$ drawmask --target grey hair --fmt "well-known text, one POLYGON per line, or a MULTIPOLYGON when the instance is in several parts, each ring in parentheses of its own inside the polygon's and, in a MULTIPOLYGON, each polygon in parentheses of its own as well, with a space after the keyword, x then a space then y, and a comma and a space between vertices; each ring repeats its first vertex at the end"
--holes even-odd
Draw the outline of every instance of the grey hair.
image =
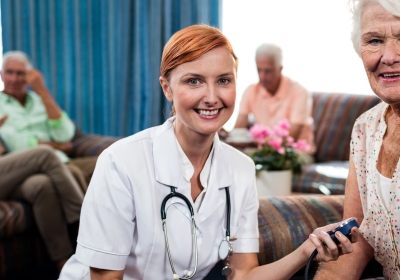
POLYGON ((276 45, 272 44, 263 44, 257 48, 256 51, 256 58, 260 56, 265 56, 273 58, 277 64, 277 65, 282 66, 282 52, 281 48, 276 45))
POLYGON ((28 57, 24 52, 20 51, 9 51, 3 54, 2 70, 3 69, 5 64, 10 60, 13 60, 21 62, 25 64, 27 70, 28 70, 32 69, 32 65, 28 57))
POLYGON ((400 18, 400 0, 349 0, 348 4, 351 12, 352 12, 353 16, 352 15, 353 25, 351 34, 351 38, 353 46, 358 55, 360 55, 361 39, 361 21, 362 15, 365 9, 368 5, 376 3, 382 6, 386 11, 395 16, 400 18))

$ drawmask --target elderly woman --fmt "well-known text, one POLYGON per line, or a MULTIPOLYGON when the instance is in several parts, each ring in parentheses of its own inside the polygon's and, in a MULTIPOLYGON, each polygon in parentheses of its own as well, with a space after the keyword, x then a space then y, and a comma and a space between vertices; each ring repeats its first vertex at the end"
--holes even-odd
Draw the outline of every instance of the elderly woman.
POLYGON ((362 272, 373 255, 383 267, 384 276, 389 279, 400 279, 400 264, 399 259, 400 243, 400 165, 399 161, 400 151, 400 0, 352 0, 354 26, 352 38, 355 49, 362 59, 371 87, 375 93, 383 102, 365 113, 357 120, 354 126, 351 144, 350 171, 346 187, 346 196, 344 210, 344 217, 356 216, 361 224, 360 230, 364 238, 356 244, 354 253, 343 257, 337 262, 325 265, 317 275, 317 279, 359 279, 362 272))

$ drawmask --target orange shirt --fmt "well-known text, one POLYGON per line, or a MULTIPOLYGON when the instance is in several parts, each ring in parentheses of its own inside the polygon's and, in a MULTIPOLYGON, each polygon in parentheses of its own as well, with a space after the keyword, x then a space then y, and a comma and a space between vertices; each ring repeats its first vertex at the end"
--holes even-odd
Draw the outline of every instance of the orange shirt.
POLYGON ((273 127, 275 125, 280 121, 287 118, 291 124, 303 125, 299 138, 308 141, 306 142, 312 146, 311 153, 315 150, 313 130, 312 105, 312 96, 305 88, 298 83, 282 75, 280 84, 276 94, 272 96, 265 88, 258 83, 252 85, 247 88, 242 97, 239 113, 241 115, 247 115, 252 112, 256 122, 265 126, 273 127))

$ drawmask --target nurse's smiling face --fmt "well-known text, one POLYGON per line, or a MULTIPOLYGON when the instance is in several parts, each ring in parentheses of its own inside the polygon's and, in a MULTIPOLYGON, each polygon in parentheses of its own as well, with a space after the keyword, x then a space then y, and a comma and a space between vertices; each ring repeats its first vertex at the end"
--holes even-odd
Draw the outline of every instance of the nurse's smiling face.
POLYGON ((180 65, 171 71, 168 80, 164 78, 160 79, 163 90, 168 100, 174 104, 176 119, 176 125, 177 131, 188 132, 193 132, 204 135, 212 135, 216 132, 226 123, 233 113, 236 95, 236 73, 235 62, 229 51, 223 47, 219 47, 209 51, 197 59, 180 65))

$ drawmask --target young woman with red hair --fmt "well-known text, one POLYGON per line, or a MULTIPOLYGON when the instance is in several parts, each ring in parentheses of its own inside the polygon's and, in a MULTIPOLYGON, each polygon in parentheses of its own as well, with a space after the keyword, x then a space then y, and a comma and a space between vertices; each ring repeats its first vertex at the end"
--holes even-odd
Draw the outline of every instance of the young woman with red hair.
MULTIPOLYGON (((173 116, 160 126, 147 129, 117 142, 101 154, 83 204, 77 251, 64 267, 60 279, 203 279, 220 259, 226 260, 222 273, 232 279, 287 279, 305 264, 312 251, 317 248, 319 253, 316 259, 326 261, 336 259, 341 254, 351 252, 353 247, 346 237, 338 235, 341 244, 338 248, 325 232, 335 225, 317 229, 301 247, 290 255, 275 263, 259 267, 257 257, 259 244, 257 218, 258 202, 255 185, 255 169, 253 161, 242 153, 220 141, 217 132, 231 116, 235 105, 238 60, 228 40, 218 29, 203 25, 194 25, 175 33, 165 46, 162 58, 160 83, 166 97, 173 105, 173 116)), ((357 238, 358 232, 353 228, 353 238, 357 238)))

